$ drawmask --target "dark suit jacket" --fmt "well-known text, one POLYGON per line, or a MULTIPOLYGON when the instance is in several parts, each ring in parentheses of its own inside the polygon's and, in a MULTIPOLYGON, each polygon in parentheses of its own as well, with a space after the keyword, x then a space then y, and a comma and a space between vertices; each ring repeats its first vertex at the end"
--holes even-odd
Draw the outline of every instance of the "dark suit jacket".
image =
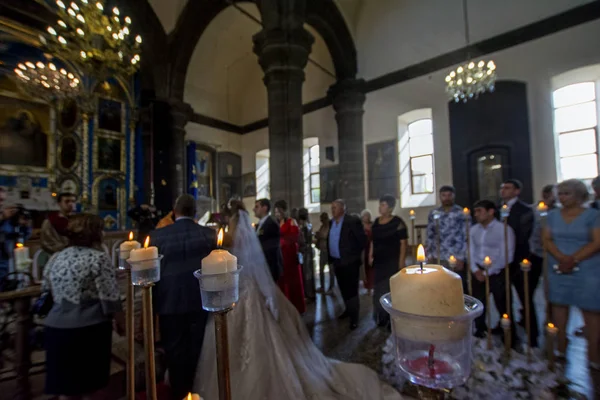
MULTIPOLYGON (((343 265, 358 264, 362 263, 362 253, 365 249, 367 238, 362 223, 360 219, 347 214, 346 214, 341 228, 339 245, 340 255, 341 256, 340 263, 343 265)), ((331 220, 329 234, 327 240, 327 245, 329 250, 329 238, 331 234, 333 220, 331 220)), ((330 254, 330 262, 333 261, 330 254)))
POLYGON ((283 270, 283 261, 280 244, 280 228, 278 223, 269 215, 261 227, 256 227, 259 240, 273 279, 277 282, 283 270))
POLYGON ((164 255, 161 266, 161 278, 154 288, 154 311, 159 314, 180 314, 202 312, 202 306, 199 285, 192 273, 201 268, 202 259, 209 255, 212 250, 216 248, 216 232, 212 229, 200 226, 190 219, 182 219, 170 225, 152 232, 150 243, 158 248, 160 254, 164 255))
POLYGON ((520 200, 518 200, 511 208, 509 216, 507 221, 509 226, 514 230, 515 236, 515 252, 513 262, 516 263, 520 263, 523 259, 528 258, 530 254, 529 243, 529 239, 533 231, 534 219, 533 209, 528 205, 520 200))

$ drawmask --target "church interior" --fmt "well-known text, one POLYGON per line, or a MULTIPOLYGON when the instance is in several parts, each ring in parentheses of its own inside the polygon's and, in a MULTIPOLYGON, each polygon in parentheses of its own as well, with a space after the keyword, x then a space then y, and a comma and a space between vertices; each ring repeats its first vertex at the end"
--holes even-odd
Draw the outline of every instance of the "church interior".
MULTIPOLYGON (((572 314, 560 333, 569 346, 561 361, 547 345, 554 332, 548 328, 548 290, 560 276, 551 250, 544 244, 538 284, 525 292, 537 313, 540 341, 536 349, 515 350, 516 371, 531 369, 560 383, 540 394, 530 388, 527 396, 507 383, 503 397, 484 396, 455 389, 433 395, 420 390, 424 383, 404 375, 399 386, 391 359, 401 358, 400 339, 387 339, 401 330, 397 325, 379 326, 373 317, 380 300, 368 285, 369 246, 361 250, 360 315, 350 328, 338 316, 350 303, 335 285, 331 243, 322 254, 317 231, 325 223, 333 239, 332 207, 343 203, 347 218, 380 217, 382 204, 389 205, 408 233, 397 246, 407 266, 420 262, 417 246, 437 247, 437 264, 453 269, 441 256, 439 210, 444 210, 443 193, 451 188, 453 203, 469 211, 483 208, 481 200, 495 204, 504 228, 503 242, 494 244, 508 253, 507 224, 500 188, 510 183, 519 191, 518 199, 530 208, 533 224, 552 219, 538 212, 547 186, 577 180, 587 186, 591 209, 600 197, 598 129, 600 78, 600 0, 75 0, 0 0, 0 214, 9 207, 30 232, 21 235, 6 216, 0 219, 0 387, 1 399, 71 399, 48 391, 43 318, 34 310, 43 298, 44 267, 52 255, 44 245, 44 226, 60 210, 65 193, 74 198, 72 213, 88 213, 100 217, 104 234, 100 246, 117 271, 130 230, 141 244, 163 218, 177 225, 175 199, 186 193, 195 199, 196 221, 215 230, 230 227, 232 198, 247 210, 260 235, 264 221, 256 211, 260 199, 271 199, 273 217, 283 199, 301 230, 310 226, 308 239, 298 252, 302 266, 306 307, 300 314, 313 342, 329 358, 366 365, 405 398, 600 398, 600 339, 576 334, 577 328, 600 333, 600 298, 588 309, 571 304, 572 314), (28 248, 27 261, 19 264, 20 247, 28 248)), ((119 270, 116 275, 123 305, 134 309, 126 336, 113 332, 109 381, 99 398, 106 399, 169 399, 159 317, 154 317, 146 286, 131 289, 130 276, 119 270)), ((519 291, 507 285, 513 327, 526 307, 519 291)), ((477 302, 499 327, 504 313, 490 302, 489 292, 477 302)), ((515 335, 530 337, 522 315, 515 335)), ((494 341, 500 355, 507 337, 500 333, 494 341)), ((468 214, 467 225, 480 222, 477 214, 468 214)), ((197 391, 188 398, 213 399, 197 391)), ((477 355, 471 369, 482 368, 477 355)), ((467 227, 466 248, 473 248, 467 227)), ((560 184, 553 195, 562 197, 560 184)))

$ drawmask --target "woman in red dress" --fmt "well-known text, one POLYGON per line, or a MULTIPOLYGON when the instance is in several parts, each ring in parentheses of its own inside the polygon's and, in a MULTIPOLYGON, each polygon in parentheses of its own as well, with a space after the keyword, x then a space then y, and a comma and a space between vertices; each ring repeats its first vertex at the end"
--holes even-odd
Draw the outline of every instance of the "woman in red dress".
POLYGON ((280 242, 283 259, 283 273, 279 279, 278 283, 280 288, 285 295, 296 308, 300 314, 304 313, 306 309, 303 284, 302 269, 298 259, 299 243, 299 237, 300 233, 299 228, 295 220, 288 217, 288 207, 286 201, 280 200, 274 203, 275 216, 280 223, 280 242))

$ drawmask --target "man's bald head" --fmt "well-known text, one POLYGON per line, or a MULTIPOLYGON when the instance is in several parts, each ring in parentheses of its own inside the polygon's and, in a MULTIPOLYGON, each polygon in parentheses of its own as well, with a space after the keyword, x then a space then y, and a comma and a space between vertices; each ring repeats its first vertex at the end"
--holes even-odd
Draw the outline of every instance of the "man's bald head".
POLYGON ((196 201, 193 196, 187 194, 183 194, 176 199, 174 207, 174 214, 176 218, 183 217, 187 217, 194 218, 196 214, 196 201))

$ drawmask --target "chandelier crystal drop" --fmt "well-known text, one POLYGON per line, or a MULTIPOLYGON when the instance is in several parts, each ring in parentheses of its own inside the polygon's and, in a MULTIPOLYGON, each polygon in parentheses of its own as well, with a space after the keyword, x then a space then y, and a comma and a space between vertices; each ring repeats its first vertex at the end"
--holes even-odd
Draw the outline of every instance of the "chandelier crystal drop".
POLYGON ((481 94, 494 91, 496 78, 496 66, 493 60, 486 62, 482 60, 477 62, 471 61, 466 64, 460 66, 455 70, 451 71, 445 78, 446 86, 446 92, 451 100, 458 102, 462 101, 465 102, 470 99, 476 98, 481 94))
POLYGON ((26 61, 28 62, 18 64, 14 71, 18 79, 27 93, 34 97, 40 98, 45 101, 50 102, 67 98, 73 98, 77 96, 81 89, 80 79, 77 76, 63 68, 57 66, 51 62, 45 63, 40 61, 36 62, 26 61))
POLYGON ((112 76, 127 77, 135 73, 139 69, 142 37, 131 32, 131 18, 127 16, 122 17, 118 7, 109 8, 104 6, 104 0, 58 0, 54 3, 44 0, 35 0, 52 10, 57 18, 56 25, 47 27, 46 31, 39 37, 43 44, 47 47, 49 51, 59 58, 76 66, 86 73, 100 80, 104 80, 112 76))

